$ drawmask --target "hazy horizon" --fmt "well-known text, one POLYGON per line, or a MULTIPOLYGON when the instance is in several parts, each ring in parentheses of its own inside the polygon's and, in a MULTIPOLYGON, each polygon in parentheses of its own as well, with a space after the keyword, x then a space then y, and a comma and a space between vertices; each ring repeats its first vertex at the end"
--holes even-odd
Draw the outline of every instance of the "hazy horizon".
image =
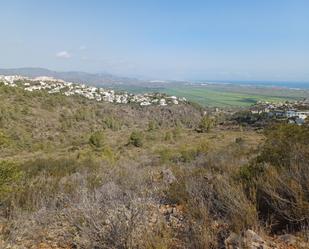
POLYGON ((58 71, 80 71, 94 73, 108 73, 121 76, 134 77, 145 79, 230 81, 309 82, 309 16, 307 12, 309 5, 307 1, 278 0, 250 2, 242 0, 232 1, 190 1, 112 1, 82 1, 66 2, 58 0, 54 1, 25 1, 12 0, 1 2, 0 28, 3 34, 0 40, 0 68, 40 67, 58 71))
MULTIPOLYGON (((162 82, 174 82, 172 81, 179 82, 197 84, 201 84, 205 83, 210 84, 227 84, 240 85, 238 86, 244 85, 262 87, 274 87, 296 89, 309 89, 309 81, 300 81, 276 80, 272 81, 268 80, 241 80, 243 79, 235 80, 237 79, 231 80, 210 79, 180 80, 176 80, 160 78, 142 77, 134 77, 138 80, 149 82, 155 81, 162 82)), ((107 72, 90 72, 74 70, 66 71, 52 69, 48 68, 38 67, 23 67, 19 68, 0 68, 0 70, 17 70, 15 71, 21 70, 25 70, 25 71, 33 69, 35 70, 38 69, 47 70, 52 72, 61 73, 82 73, 96 75, 109 75, 117 77, 122 77, 130 79, 134 79, 135 78, 125 75, 121 75, 111 74, 107 72)), ((46 76, 44 73, 39 76, 46 76)), ((26 74, 20 73, 21 76, 26 74)), ((1 76, 1 71, 0 74, 1 76)))

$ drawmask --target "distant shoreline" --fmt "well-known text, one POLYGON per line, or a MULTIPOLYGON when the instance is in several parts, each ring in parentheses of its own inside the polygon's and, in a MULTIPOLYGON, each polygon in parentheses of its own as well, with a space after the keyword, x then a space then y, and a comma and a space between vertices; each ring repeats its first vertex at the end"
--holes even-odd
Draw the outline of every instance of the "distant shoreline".
POLYGON ((274 87, 284 88, 292 90, 308 90, 309 88, 309 82, 286 82, 262 81, 221 81, 215 80, 217 81, 196 81, 193 83, 200 84, 204 84, 202 83, 209 84, 226 84, 244 86, 263 87, 271 88, 274 87))

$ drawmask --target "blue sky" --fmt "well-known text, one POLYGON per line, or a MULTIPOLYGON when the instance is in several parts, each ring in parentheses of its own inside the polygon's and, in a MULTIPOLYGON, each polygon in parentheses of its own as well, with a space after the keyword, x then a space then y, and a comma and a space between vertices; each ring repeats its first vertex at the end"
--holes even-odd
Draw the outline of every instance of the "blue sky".
POLYGON ((193 0, 189 1, 173 0, 116 0, 110 1, 100 0, 66 0, 36 0, 1 0, 0 5, 0 68, 31 67, 44 67, 60 71, 77 70, 92 72, 107 72, 120 75, 157 79, 234 80, 304 81, 309 81, 309 1, 303 0, 193 0))

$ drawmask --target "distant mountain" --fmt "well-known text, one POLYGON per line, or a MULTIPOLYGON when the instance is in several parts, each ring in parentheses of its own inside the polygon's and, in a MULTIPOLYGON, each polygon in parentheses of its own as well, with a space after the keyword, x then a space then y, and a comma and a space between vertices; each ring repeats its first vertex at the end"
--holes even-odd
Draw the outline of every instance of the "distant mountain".
POLYGON ((71 82, 90 84, 99 86, 102 85, 119 85, 123 84, 130 85, 137 85, 141 83, 141 81, 137 79, 133 78, 121 77, 110 74, 97 74, 82 72, 77 71, 63 72, 54 71, 43 68, 35 68, 29 67, 31 68, 26 68, 4 69, 0 69, 0 75, 19 75, 27 77, 47 76, 65 80, 66 81, 73 81, 71 82))

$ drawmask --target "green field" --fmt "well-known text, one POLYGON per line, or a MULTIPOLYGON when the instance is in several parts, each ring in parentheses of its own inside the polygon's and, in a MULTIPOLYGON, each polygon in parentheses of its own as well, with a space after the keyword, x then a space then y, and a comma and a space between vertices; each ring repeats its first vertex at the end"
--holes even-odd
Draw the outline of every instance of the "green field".
POLYGON ((196 102, 204 106, 208 106, 227 107, 225 106, 235 107, 239 106, 242 107, 249 106, 259 101, 280 102, 288 100, 297 100, 309 97, 309 92, 305 90, 295 90, 280 88, 257 87, 249 86, 227 85, 214 84, 214 85, 201 86, 187 85, 182 85, 178 86, 174 85, 170 85, 162 87, 141 87, 135 86, 131 87, 127 87, 123 90, 136 93, 153 92, 160 92, 186 98, 190 101, 196 102))
POLYGON ((218 107, 227 106, 249 106, 255 103, 260 100, 264 101, 277 102, 281 101, 298 99, 298 96, 292 95, 287 93, 286 96, 277 94, 270 92, 268 94, 262 93, 248 92, 234 91, 236 92, 228 91, 225 89, 216 88, 211 89, 203 87, 180 87, 176 88, 168 88, 163 91, 170 95, 183 96, 187 98, 187 99, 198 103, 202 105, 209 106, 220 106, 218 107))

